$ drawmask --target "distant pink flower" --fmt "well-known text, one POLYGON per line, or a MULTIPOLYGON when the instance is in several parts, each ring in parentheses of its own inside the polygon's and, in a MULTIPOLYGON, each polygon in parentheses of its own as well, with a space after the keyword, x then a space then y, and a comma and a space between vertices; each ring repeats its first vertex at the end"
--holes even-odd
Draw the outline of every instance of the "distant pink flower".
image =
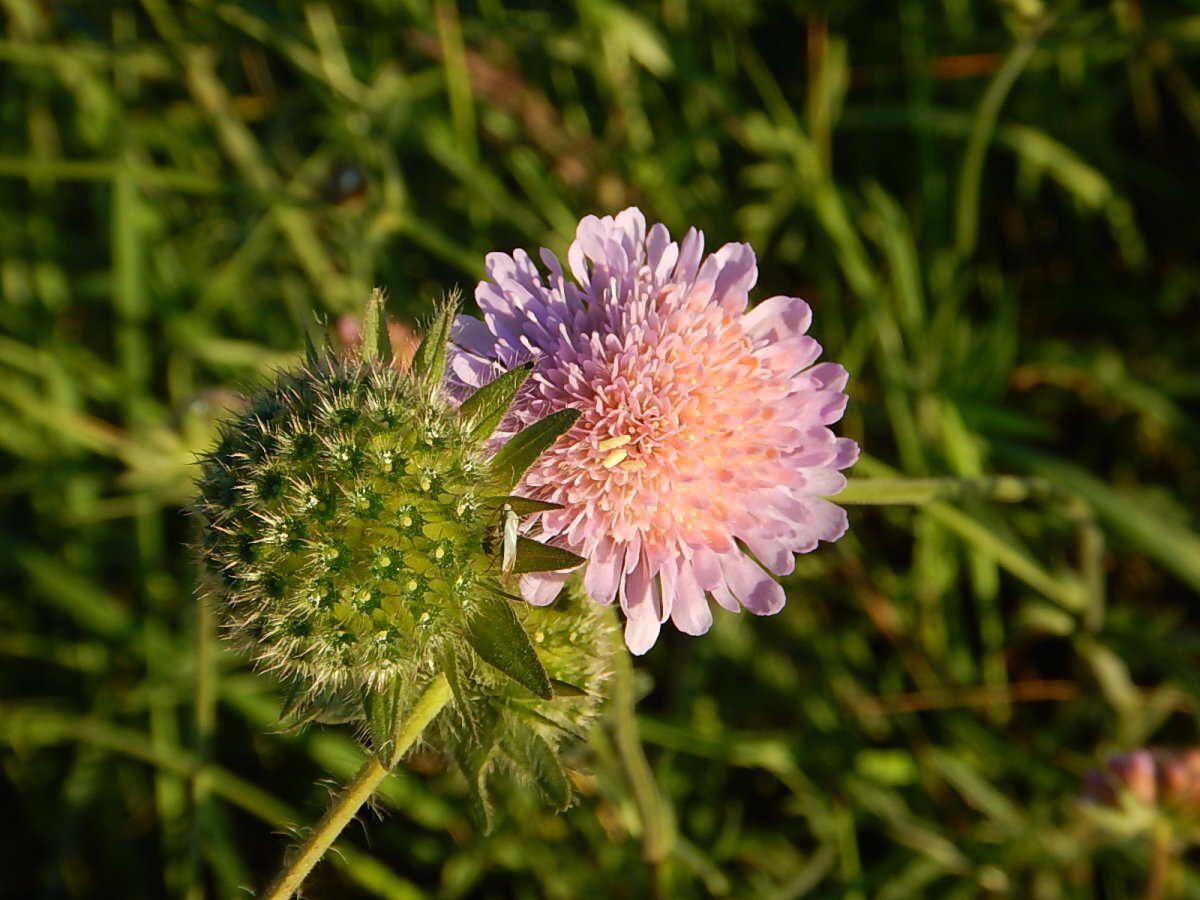
MULTIPOLYGON (((755 254, 747 244, 728 244, 703 260, 703 235, 692 228, 678 245, 660 223, 647 230, 642 211, 631 207, 615 217, 584 217, 568 253, 571 282, 553 253, 540 251, 548 279, 522 250, 487 255, 488 280, 477 285, 476 298, 485 320, 462 316, 456 322, 452 376, 474 387, 529 359, 537 362, 506 426, 513 431, 565 406, 582 410, 577 424, 529 469, 518 493, 560 504, 565 508, 541 515, 542 539, 566 547, 589 559, 583 578, 587 594, 602 604, 618 598, 627 618, 625 641, 637 655, 649 650, 667 618, 689 635, 705 633, 713 622, 707 596, 728 610, 772 615, 784 607, 785 592, 769 573, 785 575, 794 569, 794 555, 840 537, 848 527, 846 513, 824 498, 845 488, 842 470, 855 463, 859 447, 828 429, 844 414, 847 372, 837 363, 815 364, 822 347, 807 335, 811 310, 800 298, 772 296, 747 313, 748 292, 758 278, 755 254)), ((524 576, 521 591, 530 603, 547 604, 556 596, 567 574, 524 576)))

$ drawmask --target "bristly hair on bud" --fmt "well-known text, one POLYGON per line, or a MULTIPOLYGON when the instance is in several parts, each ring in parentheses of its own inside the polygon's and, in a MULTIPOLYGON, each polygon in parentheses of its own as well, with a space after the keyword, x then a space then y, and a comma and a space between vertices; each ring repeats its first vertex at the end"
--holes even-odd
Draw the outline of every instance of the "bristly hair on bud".
POLYGON ((496 770, 528 774, 557 808, 571 797, 556 748, 562 735, 577 732, 595 707, 614 643, 590 604, 569 612, 532 609, 512 594, 515 573, 568 570, 584 560, 519 534, 516 525, 557 506, 511 495, 524 473, 576 420, 573 409, 533 423, 488 458, 483 449, 530 370, 520 368, 456 405, 442 390, 450 328, 458 308, 455 295, 439 308, 407 373, 392 367, 382 291, 375 291, 364 309, 361 346, 351 359, 312 352, 303 368, 281 374, 223 428, 219 441, 200 461, 199 496, 192 507, 201 525, 200 549, 210 594, 227 637, 250 653, 257 668, 280 675, 290 689, 285 715, 293 722, 329 719, 362 721, 371 749, 385 767, 396 765, 395 739, 414 704, 435 678, 446 676, 454 699, 427 730, 425 739, 462 763, 484 825, 491 821, 485 781, 496 770))
POLYGON ((451 328, 460 302, 460 293, 457 288, 440 305, 431 321, 425 337, 415 353, 410 369, 412 380, 427 393, 433 395, 439 391, 443 382, 451 328))

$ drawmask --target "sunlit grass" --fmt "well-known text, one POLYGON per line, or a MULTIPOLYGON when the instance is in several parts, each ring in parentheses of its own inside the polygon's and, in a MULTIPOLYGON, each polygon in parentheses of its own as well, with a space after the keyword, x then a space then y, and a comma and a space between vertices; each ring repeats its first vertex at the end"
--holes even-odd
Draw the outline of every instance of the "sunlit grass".
MULTIPOLYGON (((905 480, 893 506, 854 506, 848 538, 799 562, 785 611, 773 619, 724 616, 706 638, 669 637, 638 663, 642 739, 680 835, 671 861, 653 871, 642 862, 642 826, 611 728, 599 729, 577 761, 580 805, 556 817, 516 791, 492 837, 471 828, 463 788, 434 756, 388 782, 382 809, 311 882, 315 896, 564 897, 1144 897, 1152 861, 1149 836, 1105 828, 1079 804, 1083 773, 1115 749, 1195 745, 1200 635, 1188 614, 1200 587, 1197 340, 1200 100, 1195 73, 1200 19, 1150 4, 1041 11, 1041 4, 850 4, 819 15, 782 4, 589 1, 537 11, 486 2, 53 4, 11 0, 0 48, 0 482, 5 551, 0 557, 0 785, 18 836, 0 843, 0 896, 230 896, 271 876, 288 834, 313 822, 328 797, 319 779, 346 780, 362 759, 349 734, 332 729, 275 734, 279 690, 218 644, 214 624, 196 605, 184 505, 215 419, 381 284, 407 322, 427 320, 434 300, 457 284, 469 295, 488 251, 545 245, 562 254, 577 218, 637 204, 678 234, 695 224, 714 242, 750 241, 763 264, 758 295, 797 294, 813 303, 818 339, 852 374, 845 432, 869 453, 852 477, 905 480)), ((1200 879, 1180 866, 1176 896, 1200 896, 1200 879)))

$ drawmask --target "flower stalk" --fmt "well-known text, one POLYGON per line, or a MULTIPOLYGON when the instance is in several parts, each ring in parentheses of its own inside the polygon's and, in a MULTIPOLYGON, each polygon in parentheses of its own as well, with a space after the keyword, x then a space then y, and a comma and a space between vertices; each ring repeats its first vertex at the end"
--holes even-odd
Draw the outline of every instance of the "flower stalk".
MULTIPOLYGON (((370 755, 351 782, 340 793, 297 851, 295 857, 286 864, 263 894, 264 900, 288 900, 294 895, 313 868, 330 848, 344 829, 392 771, 394 766, 385 767, 376 755, 370 755)), ((394 754, 396 761, 413 746, 428 726, 452 699, 452 690, 444 675, 439 674, 431 682, 413 709, 412 713, 395 739, 394 754)))

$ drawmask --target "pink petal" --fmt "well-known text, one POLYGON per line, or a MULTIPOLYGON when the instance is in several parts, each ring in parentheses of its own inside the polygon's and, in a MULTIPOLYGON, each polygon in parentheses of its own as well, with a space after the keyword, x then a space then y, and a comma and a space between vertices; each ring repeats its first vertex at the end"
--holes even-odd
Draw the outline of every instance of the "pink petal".
POLYGON ((545 248, 541 248, 539 252, 539 256, 543 264, 551 274, 553 283, 561 280, 563 275, 563 271, 561 263, 555 254, 545 248))
POLYGON ((590 293, 591 281, 591 271, 585 260, 596 259, 601 252, 599 229, 600 220, 593 216, 587 216, 582 219, 577 227, 576 239, 568 249, 568 265, 577 283, 590 293))
POLYGON ((624 252, 622 262, 627 266, 642 256, 646 239, 646 221, 644 215, 638 207, 630 207, 620 212, 613 220, 614 236, 619 242, 624 252))
POLYGON ((621 567, 615 558, 603 562, 593 557, 587 565, 584 576, 584 588, 589 597, 596 602, 607 605, 611 603, 617 594, 619 583, 622 576, 621 567))
POLYGON ((570 573, 550 572, 552 573, 539 573, 522 575, 520 581, 520 589, 522 597, 533 606, 547 606, 556 599, 570 573))
POLYGON ((786 375, 790 376, 813 364, 820 355, 822 349, 820 344, 812 337, 805 335, 798 335, 769 343, 755 353, 756 357, 771 368, 786 375))
POLYGON ((822 541, 832 542, 844 535, 848 528, 848 516, 844 509, 825 499, 816 497, 806 497, 803 502, 808 512, 808 517, 805 523, 805 529, 809 534, 822 541))
POLYGON ((826 497, 836 495, 846 488, 846 477, 836 470, 822 467, 801 467, 796 470, 796 474, 800 477, 805 493, 826 497))
POLYGON ((742 553, 733 553, 721 557, 721 564, 730 588, 748 611, 758 615, 768 615, 776 613, 785 606, 786 598, 782 586, 742 553))
POLYGON ((742 320, 743 328, 750 337, 755 340, 778 341, 806 333, 811 324, 812 312, 808 304, 800 298, 780 296, 774 296, 760 303, 746 314, 742 320))
POLYGON ((803 374, 815 390, 825 390, 842 391, 845 387, 849 377, 845 368, 838 364, 829 362, 816 365, 803 374))
POLYGON ((824 402, 816 414, 816 419, 823 424, 832 424, 840 420, 844 414, 849 399, 845 394, 837 393, 830 393, 827 397, 823 397, 824 402))
POLYGON ((746 545, 766 569, 777 576, 790 574, 795 568, 794 543, 785 535, 772 535, 759 532, 750 532, 745 534, 739 535, 746 545))
POLYGON ((710 263, 714 262, 720 269, 716 275, 714 294, 723 309, 732 314, 741 314, 748 303, 748 291, 756 284, 758 272, 755 253, 748 243, 731 243, 725 245, 709 258, 701 269, 699 279, 704 281, 704 274, 710 263))
POLYGON ((543 299, 550 299, 544 295, 541 277, 532 259, 524 249, 516 249, 512 255, 514 264, 512 274, 512 279, 525 288, 532 297, 543 293, 543 299))
POLYGON ((705 593, 698 584, 691 566, 685 561, 680 564, 675 580, 674 591, 674 601, 671 618, 676 627, 682 632, 693 635, 705 634, 710 628, 712 623, 712 613, 705 593))
POLYGON ((705 590, 715 590, 724 583, 724 576, 721 569, 719 557, 707 546, 702 545, 692 548, 692 570, 695 578, 700 587, 705 590))
POLYGON ((468 353, 459 352, 448 354, 450 372, 454 378, 463 385, 476 389, 493 380, 498 373, 497 368, 491 363, 468 353))
POLYGON ((860 448, 856 441, 848 438, 836 438, 836 453, 831 465, 840 470, 852 466, 859 459, 860 448))
POLYGON ((452 342, 463 348, 483 356, 489 355, 494 344, 494 336, 481 320, 473 316, 460 315, 455 318, 452 326, 451 337, 452 342))
POLYGON ((675 559, 671 556, 659 561, 651 561, 650 570, 656 579, 656 587, 660 602, 659 616, 660 622, 664 622, 671 617, 673 607, 675 600, 677 571, 675 559))
POLYGON ((626 644, 633 655, 643 655, 655 644, 661 628, 659 620, 650 604, 646 603, 626 610, 627 619, 624 634, 626 644))
POLYGON ((742 608, 738 600, 730 591, 724 582, 711 590, 713 597, 722 608, 734 613, 740 613, 742 608))
POLYGON ((679 261, 676 265, 672 278, 678 282, 687 283, 695 280, 703 253, 704 243, 703 234, 692 227, 685 235, 680 245, 679 261))
POLYGON ((650 229, 647 240, 647 265, 651 268, 656 284, 661 284, 668 279, 672 268, 676 265, 679 257, 679 249, 678 245, 670 241, 669 231, 659 222, 650 229))
POLYGON ((645 653, 656 639, 660 628, 660 618, 656 607, 652 580, 644 564, 639 564, 627 576, 621 586, 621 606, 627 617, 626 642, 632 652, 638 655, 645 653))

